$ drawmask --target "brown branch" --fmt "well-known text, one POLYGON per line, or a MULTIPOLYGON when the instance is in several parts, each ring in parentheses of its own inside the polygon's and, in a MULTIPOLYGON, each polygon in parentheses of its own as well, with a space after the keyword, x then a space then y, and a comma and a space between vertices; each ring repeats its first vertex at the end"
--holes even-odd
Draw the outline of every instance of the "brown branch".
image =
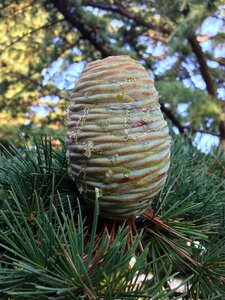
POLYGON ((83 0, 81 5, 88 6, 95 8, 98 8, 107 11, 109 11, 120 14, 120 15, 125 17, 129 19, 129 20, 133 20, 136 24, 136 25, 140 25, 153 30, 169 35, 171 32, 171 30, 163 26, 156 24, 151 23, 153 22, 147 22, 139 16, 134 14, 128 10, 122 5, 120 1, 116 1, 116 4, 118 5, 110 5, 103 3, 93 3, 93 1, 89 0, 83 0))
POLYGON ((74 26, 80 33, 83 39, 86 40, 98 50, 101 54, 103 58, 112 55, 112 51, 105 46, 105 44, 109 44, 107 42, 99 39, 98 33, 96 28, 90 28, 87 26, 89 25, 84 22, 82 14, 78 8, 77 6, 74 6, 75 11, 71 13, 71 6, 70 6, 68 1, 58 0, 48 0, 48 2, 52 3, 57 10, 64 16, 66 20, 74 26))
POLYGON ((206 55, 207 55, 208 59, 216 62, 222 66, 225 66, 225 58, 223 57, 213 57, 211 54, 210 56, 208 52, 206 55))
POLYGON ((166 115, 167 118, 171 121, 173 125, 177 127, 180 133, 185 133, 185 131, 186 127, 184 127, 174 114, 170 108, 166 107, 164 103, 160 102, 162 112, 166 115))
MULTIPOLYGON (((196 57, 199 64, 199 69, 202 76, 206 85, 207 90, 209 95, 216 97, 216 92, 215 85, 211 76, 209 68, 207 64, 206 58, 204 53, 198 41, 197 40, 195 35, 194 35, 190 37, 189 36, 188 40, 196 57)), ((220 139, 221 145, 225 145, 225 123, 222 119, 219 123, 219 127, 220 139)), ((222 109, 225 110, 224 105, 222 105, 222 109)))
POLYGON ((195 35, 192 35, 194 36, 188 38, 188 40, 196 57, 199 64, 199 69, 202 76, 206 85, 207 90, 209 95, 216 97, 216 91, 213 80, 210 73, 204 53, 195 35))
POLYGON ((218 58, 212 58, 212 60, 218 63, 223 66, 225 66, 225 58, 221 57, 216 57, 218 58))
MULTIPOLYGON (((212 134, 212 133, 206 130, 199 128, 194 128, 190 126, 184 125, 183 125, 172 111, 172 110, 164 105, 164 103, 160 102, 162 112, 164 113, 167 118, 171 121, 173 125, 177 127, 180 133, 185 134, 183 133, 188 133, 188 132, 193 134, 200 133, 208 134, 212 134)), ((213 133, 214 136, 218 136, 219 138, 219 135, 213 133)))

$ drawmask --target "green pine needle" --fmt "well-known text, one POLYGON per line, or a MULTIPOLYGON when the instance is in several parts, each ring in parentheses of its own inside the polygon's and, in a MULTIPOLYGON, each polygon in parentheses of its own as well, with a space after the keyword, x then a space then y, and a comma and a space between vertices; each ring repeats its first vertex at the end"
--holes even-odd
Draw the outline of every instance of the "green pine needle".
POLYGON ((59 147, 53 147, 50 137, 32 138, 28 145, 24 145, 19 149, 12 146, 9 151, 5 151, 0 158, 0 243, 1 250, 0 265, 0 297, 4 299, 60 299, 131 299, 220 299, 225 294, 224 217, 225 179, 221 177, 220 166, 212 168, 213 162, 222 160, 220 152, 207 156, 194 149, 189 143, 179 139, 174 141, 172 162, 169 176, 164 188, 160 195, 155 198, 152 204, 153 212, 152 217, 135 220, 139 233, 131 236, 129 225, 119 223, 113 231, 103 226, 104 222, 99 216, 98 198, 92 215, 77 198, 78 194, 74 183, 68 174, 67 168, 66 149, 62 141, 59 147), (177 279, 181 280, 175 288, 170 287, 169 282, 177 279), (140 245, 144 246, 141 252, 140 245))

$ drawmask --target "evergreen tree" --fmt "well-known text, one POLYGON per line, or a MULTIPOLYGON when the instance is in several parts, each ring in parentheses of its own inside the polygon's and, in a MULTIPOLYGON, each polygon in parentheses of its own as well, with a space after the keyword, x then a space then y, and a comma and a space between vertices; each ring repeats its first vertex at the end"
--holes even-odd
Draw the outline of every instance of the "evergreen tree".
POLYGON ((24 145, 19 148, 12 146, 7 150, 3 149, 0 161, 0 291, 1 299, 178 299, 223 299, 225 295, 225 264, 224 247, 225 243, 224 212, 225 187, 224 172, 224 154, 218 151, 210 155, 202 154, 193 147, 189 140, 175 139, 172 152, 172 164, 166 185, 160 195, 154 198, 151 208, 153 216, 146 218, 145 215, 135 217, 136 233, 130 226, 129 222, 116 222, 103 219, 98 216, 98 197, 93 213, 87 210, 82 201, 78 201, 76 188, 67 171, 66 149, 61 139, 56 142, 47 137, 31 139, 28 145, 24 145))
POLYGON ((13 131, 20 126, 23 132, 36 128, 42 124, 42 129, 55 128, 64 128, 65 110, 68 104, 69 93, 61 90, 65 88, 67 81, 73 84, 75 78, 70 72, 71 65, 76 70, 83 66, 85 62, 111 55, 127 54, 141 61, 148 71, 152 73, 161 96, 161 108, 173 126, 181 133, 195 134, 199 132, 212 134, 219 137, 223 146, 225 138, 224 113, 224 104, 222 100, 224 93, 223 83, 224 61, 222 57, 222 48, 224 41, 224 34, 222 28, 224 24, 223 15, 224 6, 222 0, 196 0, 156 1, 152 0, 140 1, 125 0, 121 1, 111 0, 106 1, 98 0, 63 0, 33 1, 29 0, 21 1, 2 0, 0 6, 0 28, 1 32, 0 43, 0 63, 1 67, 0 76, 0 97, 2 137, 9 137, 14 135, 13 131), (213 33, 203 31, 209 22, 214 29, 213 33), (41 108, 48 115, 41 117, 37 113, 41 108))

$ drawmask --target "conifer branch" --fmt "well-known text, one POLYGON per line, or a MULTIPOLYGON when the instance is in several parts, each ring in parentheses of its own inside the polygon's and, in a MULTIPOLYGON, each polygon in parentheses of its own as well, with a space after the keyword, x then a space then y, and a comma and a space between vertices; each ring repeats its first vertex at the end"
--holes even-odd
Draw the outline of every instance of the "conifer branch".
POLYGON ((199 64, 199 69, 204 80, 206 85, 207 90, 209 95, 216 97, 216 91, 214 83, 208 67, 206 59, 202 49, 195 35, 189 37, 188 40, 192 48, 192 49, 196 56, 197 60, 199 64))
MULTIPOLYGON (((195 35, 189 37, 188 40, 196 57, 199 64, 199 69, 206 86, 209 95, 210 95, 216 98, 217 97, 216 92, 215 83, 214 85, 213 79, 210 73, 209 67, 208 67, 205 55, 195 35)), ((225 123, 222 119, 219 123, 219 127, 220 139, 222 147, 224 147, 225 141, 225 123)), ((224 111, 224 104, 222 108, 224 111)))
POLYGON ((225 58, 223 57, 211 57, 212 60, 216 62, 222 66, 225 66, 225 58))
POLYGON ((45 137, 39 140, 29 141, 29 145, 17 149, 11 145, 8 151, 4 149, 0 159, 0 242, 2 253, 0 260, 0 298, 19 298, 24 297, 28 299, 80 299, 85 297, 91 299, 147 299, 156 297, 161 300, 179 296, 183 299, 195 299, 198 293, 200 299, 214 299, 216 294, 219 300, 225 292, 224 282, 225 278, 224 233, 222 202, 224 202, 224 180, 220 164, 224 164, 219 155, 205 155, 196 150, 190 143, 185 143, 183 138, 174 139, 170 174, 160 197, 154 199, 152 205, 155 214, 150 210, 145 221, 143 215, 137 220, 132 220, 137 226, 138 232, 143 229, 142 235, 136 232, 127 248, 128 227, 121 223, 107 228, 105 220, 98 218, 98 206, 95 207, 94 217, 90 217, 76 199, 74 192, 74 184, 68 177, 65 144, 61 141, 61 148, 53 147, 51 138, 45 137), (177 279, 181 282, 174 288, 170 286, 170 282, 177 279), (141 241, 143 245, 143 251, 137 249, 141 241), (184 287, 183 292, 179 292, 178 287, 184 287))
POLYGON ((104 3, 99 3, 88 0, 83 0, 81 5, 88 6, 95 8, 98 8, 106 11, 110 11, 116 13, 129 19, 130 20, 134 21, 137 25, 143 26, 146 28, 151 29, 160 33, 169 34, 170 34, 171 31, 163 26, 158 24, 154 24, 153 22, 147 22, 142 18, 140 16, 133 13, 128 10, 121 2, 122 1, 115 1, 115 4, 112 5, 104 3))
POLYGON ((48 0, 49 2, 53 4, 56 9, 64 16, 66 20, 76 28, 80 33, 83 39, 88 41, 92 45, 101 53, 102 57, 103 58, 113 54, 111 49, 110 49, 105 46, 109 43, 99 36, 98 29, 96 28, 90 27, 88 23, 87 25, 84 20, 81 12, 77 5, 73 6, 71 11, 71 6, 69 2, 70 1, 54 0, 48 0))
POLYGON ((177 118, 173 112, 167 107, 166 107, 164 103, 160 102, 161 108, 161 109, 172 123, 173 125, 177 127, 180 133, 184 133, 185 132, 185 128, 177 118))

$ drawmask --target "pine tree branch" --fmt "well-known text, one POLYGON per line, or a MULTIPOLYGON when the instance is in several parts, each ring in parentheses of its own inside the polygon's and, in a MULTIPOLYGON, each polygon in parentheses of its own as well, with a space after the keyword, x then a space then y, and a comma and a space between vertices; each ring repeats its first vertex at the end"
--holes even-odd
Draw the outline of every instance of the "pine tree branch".
POLYGON ((80 33, 83 39, 86 40, 98 50, 101 54, 103 58, 112 55, 112 50, 106 47, 105 45, 110 44, 105 41, 101 39, 100 39, 99 35, 97 31, 97 28, 89 27, 89 25, 84 22, 82 14, 78 8, 77 5, 71 8, 70 2, 69 1, 57 0, 48 0, 49 3, 52 3, 55 8, 64 16, 66 20, 76 28, 80 33))
POLYGON ((206 53, 207 58, 218 63, 219 65, 224 66, 225 66, 225 58, 223 57, 215 57, 210 54, 211 53, 206 53))
POLYGON ((208 93, 209 94, 215 97, 216 97, 216 91, 213 80, 210 73, 205 56, 201 47, 195 35, 189 37, 188 40, 197 59, 199 64, 199 69, 202 76, 205 82, 208 93))
POLYGON ((180 133, 184 133, 185 132, 185 128, 181 123, 176 117, 170 109, 166 107, 164 103, 160 102, 161 108, 161 109, 163 112, 172 123, 173 125, 177 127, 180 133))
POLYGON ((216 62, 223 66, 225 66, 225 58, 223 57, 212 57, 211 59, 216 62))
MULTIPOLYGON (((164 103, 160 102, 161 108, 162 111, 165 115, 179 131, 181 133, 189 133, 187 132, 194 134, 198 133, 211 134, 209 131, 199 128, 194 128, 191 126, 187 126, 183 125, 172 111, 170 108, 166 107, 164 103)), ((212 134, 215 136, 219 137, 219 135, 217 134, 212 134)))
POLYGON ((89 0, 82 0, 82 5, 87 6, 93 7, 94 8, 98 8, 106 11, 110 11, 116 13, 129 19, 130 20, 134 21, 137 25, 143 26, 149 29, 151 29, 160 33, 169 34, 171 33, 171 30, 166 28, 162 25, 154 24, 151 22, 147 22, 139 16, 129 11, 121 2, 122 1, 115 1, 116 5, 112 5, 103 3, 96 3, 98 2, 93 3, 93 1, 89 0))
MULTIPOLYGON (((208 66, 207 63, 205 55, 195 35, 189 37, 188 40, 196 57, 199 64, 199 69, 203 79, 206 85, 207 90, 209 95, 214 96, 212 97, 217 97, 216 92, 215 84, 214 83, 208 66)), ((225 123, 222 119, 219 123, 219 127, 220 139, 222 147, 224 147, 225 141, 225 123)), ((224 111, 224 104, 222 108, 224 111)))

